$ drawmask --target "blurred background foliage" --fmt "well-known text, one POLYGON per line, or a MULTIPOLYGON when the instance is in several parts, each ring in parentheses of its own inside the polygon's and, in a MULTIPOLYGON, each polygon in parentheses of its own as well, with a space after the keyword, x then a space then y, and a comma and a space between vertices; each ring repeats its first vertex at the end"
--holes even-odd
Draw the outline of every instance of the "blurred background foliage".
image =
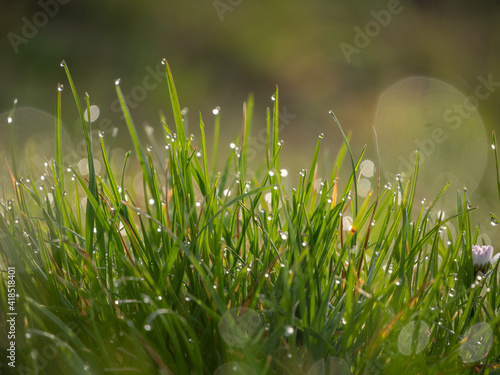
MULTIPOLYGON (((277 83, 280 89, 280 105, 284 112, 281 135, 285 143, 281 158, 283 166, 289 168, 291 181, 297 180, 299 170, 308 167, 318 134, 325 133, 323 168, 330 170, 341 138, 328 112, 333 109, 346 131, 353 131, 353 148, 358 152, 364 144, 368 145, 367 158, 377 160, 373 126, 379 133, 383 185, 398 171, 388 165, 417 148, 415 141, 425 139, 427 130, 440 127, 441 114, 452 101, 474 95, 481 78, 500 83, 500 2, 432 1, 373 1, 339 2, 323 0, 310 2, 277 0, 272 2, 253 0, 157 1, 142 2, 126 0, 92 1, 64 0, 16 1, 2 0, 0 7, 0 79, 1 175, 5 184, 6 167, 3 158, 10 159, 10 142, 7 118, 14 98, 18 98, 17 115, 13 124, 15 151, 26 164, 26 173, 36 174, 38 165, 53 156, 52 142, 57 82, 67 82, 59 63, 66 59, 81 95, 88 91, 92 104, 99 106, 100 114, 92 128, 111 134, 114 128, 118 129, 116 161, 131 145, 116 102, 114 80, 120 77, 122 90, 130 95, 131 111, 137 125, 150 126, 160 135, 160 111, 172 122, 166 82, 160 61, 166 57, 172 69, 182 105, 188 108, 188 133, 198 134, 198 111, 203 114, 209 135, 213 127, 212 108, 221 106, 222 154, 230 152, 229 143, 241 132, 243 103, 251 92, 255 95, 254 135, 265 125, 265 112, 277 83), (384 96, 393 100, 388 104, 379 98, 390 88, 409 77, 419 77, 421 84, 403 89, 404 102, 398 103, 399 93, 384 96), (382 113, 393 113, 377 107, 383 104, 400 109, 397 118, 376 117, 382 113), (25 21, 45 24, 27 36, 25 21), (449 93, 436 92, 429 82, 448 87, 449 93), (44 22, 42 2, 52 7, 44 22), (347 44, 358 50, 346 54, 347 44), (373 36, 360 37, 359 31, 373 36), (439 114, 429 119, 427 113, 439 114)), ((421 193, 429 202, 438 191, 432 190, 434 177, 445 171, 458 169, 471 177, 470 200, 481 209, 472 216, 492 238, 498 235, 489 222, 489 211, 500 212, 500 205, 496 190, 493 155, 490 149, 491 133, 499 124, 500 86, 493 86, 489 98, 479 100, 471 121, 438 146, 440 151, 428 156, 420 182, 421 193)), ((73 99, 67 87, 63 99, 63 113, 68 163, 77 163, 85 154, 81 129, 73 99)), ((463 187, 459 178, 450 191, 450 205, 445 201, 443 209, 452 210, 456 190, 463 187)), ((260 153, 262 144, 256 135, 254 150, 260 153)))

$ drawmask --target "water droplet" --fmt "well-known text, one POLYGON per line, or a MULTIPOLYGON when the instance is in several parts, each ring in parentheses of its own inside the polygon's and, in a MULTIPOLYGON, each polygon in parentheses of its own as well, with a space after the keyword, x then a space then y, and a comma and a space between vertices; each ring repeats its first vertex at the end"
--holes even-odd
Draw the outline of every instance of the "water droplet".
POLYGON ((100 130, 98 131, 99 137, 103 138, 105 134, 103 131, 100 130))
POLYGON ((491 149, 494 150, 495 150, 496 147, 495 144, 491 144, 491 149))
POLYGON ((276 100, 276 94, 274 94, 271 96, 271 100, 274 101, 276 100))
POLYGON ((396 175, 396 180, 399 181, 401 181, 401 175, 399 174, 396 175))
POLYGON ((492 226, 496 226, 500 223, 498 221, 495 217, 491 217, 491 221, 490 222, 492 226))
POLYGON ((231 144, 229 145, 231 149, 235 149, 236 147, 237 146, 233 143, 229 143, 231 144))
POLYGON ((150 152, 153 150, 153 147, 150 145, 147 146, 147 151, 150 152))
POLYGON ((303 177, 306 175, 306 171, 307 170, 303 169, 300 171, 300 175, 303 177))
POLYGON ((293 335, 294 331, 294 328, 292 326, 288 325, 286 327, 285 325, 285 330, 284 335, 285 337, 289 337, 289 336, 293 335))
POLYGON ((166 65, 167 61, 166 58, 163 58, 161 62, 162 65, 166 65))
POLYGON ((150 331, 152 330, 152 326, 148 324, 146 324, 145 323, 144 328, 146 331, 150 331))
POLYGON ((150 205, 154 205, 155 203, 155 201, 152 197, 150 200, 149 198, 149 203, 150 205))
POLYGON ((212 111, 213 115, 218 115, 220 111, 220 107, 219 106, 215 107, 212 111))
POLYGON ((121 79, 119 78, 115 80, 115 84, 116 86, 120 85, 120 83, 121 79))
POLYGON ((226 188, 223 192, 223 194, 225 197, 229 197, 231 194, 231 190, 227 189, 226 188))
POLYGON ((62 92, 64 88, 64 86, 63 85, 59 83, 57 89, 59 92, 62 92))
POLYGON ((306 247, 307 246, 307 242, 305 241, 303 241, 302 244, 303 247, 306 247))
POLYGON ((451 296, 452 298, 456 296, 456 291, 452 288, 451 287, 448 294, 450 298, 451 296))
POLYGON ((318 137, 319 139, 323 139, 324 137, 324 133, 320 133, 318 137))
POLYGON ((7 120, 10 125, 13 121, 13 119, 10 115, 7 120))
POLYGON ((288 232, 280 232, 280 236, 282 240, 287 240, 288 236, 288 232))
POLYGON ((274 176, 274 172, 273 171, 270 171, 268 172, 269 176, 272 176, 270 177, 274 176))

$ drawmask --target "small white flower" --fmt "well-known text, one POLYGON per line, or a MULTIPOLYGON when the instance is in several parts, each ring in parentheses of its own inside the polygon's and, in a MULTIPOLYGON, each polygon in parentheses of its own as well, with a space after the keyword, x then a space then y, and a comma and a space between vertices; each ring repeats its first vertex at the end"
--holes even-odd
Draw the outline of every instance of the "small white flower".
POLYGON ((487 272, 491 264, 494 264, 500 257, 500 253, 493 257, 493 247, 490 245, 484 246, 474 245, 472 248, 472 258, 475 272, 481 271, 483 274, 487 272))

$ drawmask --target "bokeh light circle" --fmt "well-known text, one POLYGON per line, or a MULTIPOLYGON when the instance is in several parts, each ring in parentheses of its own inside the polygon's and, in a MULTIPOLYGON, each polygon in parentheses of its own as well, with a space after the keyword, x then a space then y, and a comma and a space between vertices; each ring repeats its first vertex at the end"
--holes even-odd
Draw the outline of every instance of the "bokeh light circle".
POLYGON ((84 118, 86 121, 95 122, 98 118, 100 114, 100 110, 98 106, 96 105, 92 105, 90 107, 89 106, 90 112, 87 110, 89 109, 85 108, 84 113, 84 118), (89 117, 89 112, 90 113, 90 115, 89 117))
MULTIPOLYGON (((2 160, 7 159, 12 168, 12 153, 16 159, 16 165, 21 174, 30 172, 35 175, 43 173, 45 169, 44 163, 54 157, 55 153, 54 135, 55 129, 55 116, 38 109, 30 107, 17 107, 11 116, 10 111, 0 114, 0 135, 0 156, 2 160)), ((73 142, 63 126, 61 130, 62 134, 63 159, 74 158, 74 152, 70 154, 66 150, 74 150, 73 142)), ((5 163, 3 163, 4 166, 0 168, 2 176, 6 174, 5 163)))
POLYGON ((238 362, 229 362, 222 365, 215 370, 214 375, 256 375, 255 371, 248 365, 244 363, 238 362))
POLYGON ((461 344, 460 351, 462 359, 465 363, 472 363, 478 361, 487 355, 493 344, 493 332, 490 325, 484 322, 483 323, 479 323, 469 328, 465 335, 466 337, 465 341, 461 344))
POLYGON ((487 160, 487 154, 490 149, 483 122, 478 113, 476 104, 480 103, 480 99, 465 95, 454 87, 442 81, 427 77, 408 77, 391 86, 382 93, 379 99, 375 120, 375 127, 380 148, 381 166, 381 173, 388 182, 397 174, 409 176, 414 170, 416 150, 420 148, 418 181, 429 196, 436 196, 449 180, 453 180, 453 186, 461 190, 465 185, 470 193, 477 187, 484 172, 487 160))
POLYGON ((342 359, 337 357, 327 357, 329 358, 319 360, 313 364, 307 373, 307 375, 347 375, 351 374, 348 364, 342 359))
POLYGON ((223 315, 219 324, 219 328, 222 338, 228 345, 236 347, 242 347, 252 342, 258 338, 263 328, 263 318, 257 311, 247 308, 234 308, 229 310, 223 315))
POLYGON ((412 354, 417 354, 423 351, 427 345, 429 341, 430 337, 430 330, 428 324, 424 321, 417 322, 413 321, 405 325, 400 332, 398 338, 398 348, 400 352, 404 355, 408 356, 412 354))

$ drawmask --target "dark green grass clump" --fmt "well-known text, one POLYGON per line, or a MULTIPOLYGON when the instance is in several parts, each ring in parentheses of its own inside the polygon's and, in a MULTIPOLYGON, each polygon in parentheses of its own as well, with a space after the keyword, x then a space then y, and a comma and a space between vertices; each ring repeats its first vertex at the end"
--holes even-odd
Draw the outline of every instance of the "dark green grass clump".
MULTIPOLYGON (((457 211, 446 218, 432 210, 447 187, 431 203, 413 201, 417 187, 417 166, 412 176, 379 186, 364 199, 356 191, 365 149, 355 158, 346 137, 332 112, 333 119, 345 141, 330 176, 316 185, 320 137, 309 170, 301 172, 297 187, 289 190, 280 169, 279 154, 283 144, 278 135, 278 89, 272 110, 267 109, 267 144, 261 176, 250 175, 246 164, 252 123, 253 99, 245 103, 243 133, 220 174, 216 172, 219 120, 216 116, 214 154, 208 159, 203 120, 200 115, 201 145, 199 149, 185 133, 183 118, 169 66, 165 63, 175 129, 162 120, 167 156, 159 161, 151 147, 143 148, 117 81, 116 90, 134 146, 134 154, 128 154, 122 170, 111 169, 104 137, 99 140, 104 176, 95 173, 90 121, 85 116, 68 69, 63 63, 78 108, 87 146, 88 178, 63 165, 61 138, 61 91, 58 90, 55 158, 48 163, 40 186, 17 170, 13 159, 11 177, 14 194, 0 205, 0 266, 2 270, 0 318, 3 324, 10 316, 8 267, 15 267, 16 355, 15 370, 6 359, 8 324, 2 330, 2 371, 24 374, 413 374, 492 374, 498 366, 500 303, 497 264, 485 274, 475 275, 471 250, 480 233, 470 225, 470 205, 465 191, 457 193, 457 211), (128 157, 138 160, 143 178, 142 194, 134 194, 135 187, 124 186, 128 157), (346 156, 352 171, 347 181, 338 181, 337 172, 346 156)), ((90 108, 88 94, 84 103, 90 108)))

